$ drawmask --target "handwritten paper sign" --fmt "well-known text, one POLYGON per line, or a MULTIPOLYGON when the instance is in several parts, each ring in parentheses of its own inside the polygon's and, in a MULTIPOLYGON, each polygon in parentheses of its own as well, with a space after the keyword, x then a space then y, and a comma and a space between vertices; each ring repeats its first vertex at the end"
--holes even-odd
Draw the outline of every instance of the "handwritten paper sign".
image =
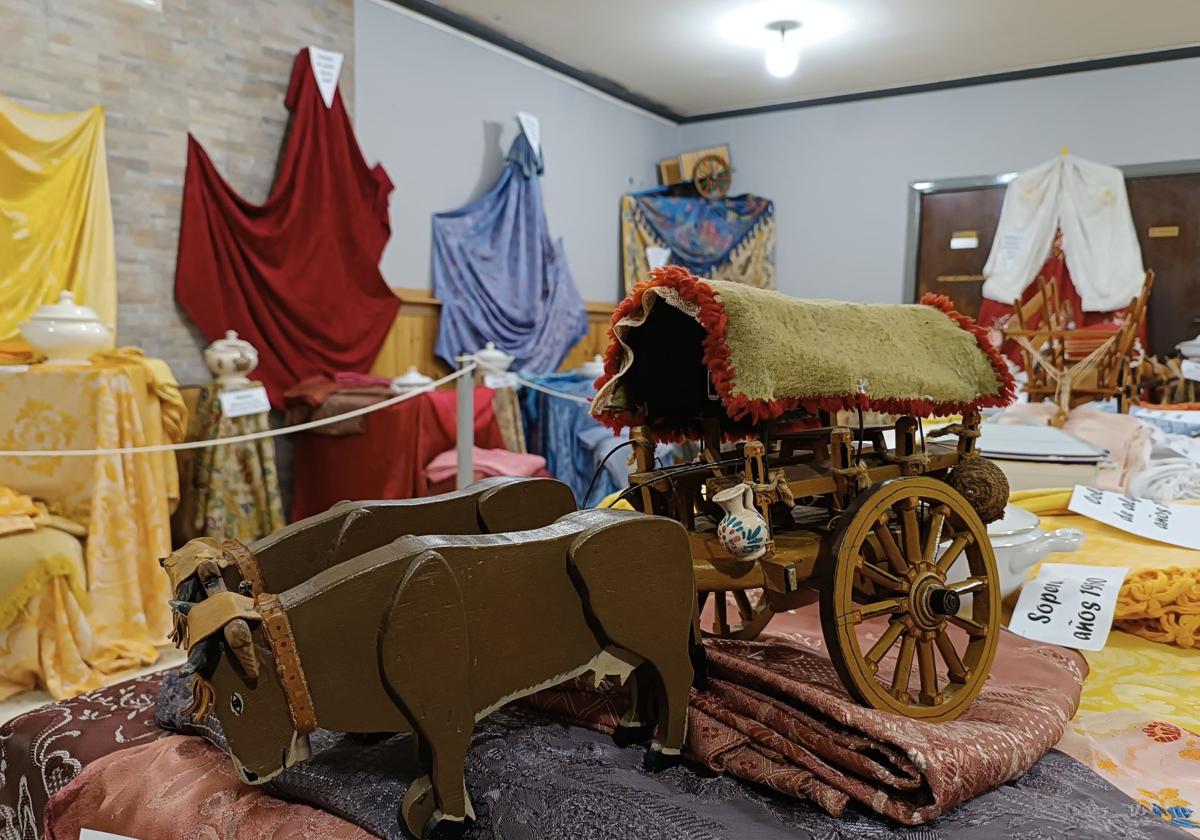
POLYGON ((501 373, 489 373, 484 376, 484 386, 494 390, 502 388, 516 388, 518 385, 517 374, 513 372, 503 372, 501 373))
POLYGON ((671 249, 658 246, 647 246, 645 252, 649 270, 653 270, 667 265, 671 255, 671 249))
POLYGON ((133 838, 123 835, 112 834, 112 833, 85 828, 81 828, 79 836, 79 840, 137 840, 137 838, 133 838))
POLYGON ((219 393, 219 398, 223 415, 228 418, 235 418, 255 414, 265 413, 271 410, 266 390, 261 386, 219 393))
POLYGON ((309 46, 310 59, 315 79, 324 102, 327 108, 331 108, 344 59, 344 53, 326 50, 313 46, 309 46))
POLYGON ((1068 506, 1069 510, 1137 536, 1187 548, 1200 549, 1200 507, 1169 505, 1146 499, 1130 497, 1114 492, 1076 485, 1068 506))
POLYGON ((1013 632, 1027 638, 1083 650, 1101 650, 1106 643, 1115 615, 1115 606, 1120 587, 1128 570, 1121 568, 1046 563, 1041 566, 1035 581, 1024 584, 1008 628, 1013 632))
POLYGON ((518 121, 522 130, 531 146, 535 154, 540 154, 540 123, 537 117, 525 112, 518 112, 518 121))

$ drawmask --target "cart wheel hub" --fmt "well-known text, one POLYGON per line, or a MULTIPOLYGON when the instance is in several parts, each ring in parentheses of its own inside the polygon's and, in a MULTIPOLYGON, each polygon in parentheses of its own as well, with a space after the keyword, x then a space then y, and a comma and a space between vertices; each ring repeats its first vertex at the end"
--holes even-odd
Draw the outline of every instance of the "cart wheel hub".
POLYGON ((928 596, 930 611, 939 616, 949 616, 957 614, 961 606, 960 596, 954 590, 948 589, 930 588, 928 596))

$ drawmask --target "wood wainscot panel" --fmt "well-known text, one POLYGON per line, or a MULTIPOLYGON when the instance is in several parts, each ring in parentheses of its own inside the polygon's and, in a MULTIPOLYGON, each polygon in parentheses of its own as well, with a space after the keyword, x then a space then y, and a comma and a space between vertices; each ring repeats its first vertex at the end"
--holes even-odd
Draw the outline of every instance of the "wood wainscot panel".
MULTIPOLYGON (((449 374, 450 368, 434 355, 442 303, 426 289, 396 288, 395 293, 402 299, 402 305, 371 370, 373 374, 391 377, 402 375, 413 364, 423 373, 437 378, 449 374)), ((569 354, 560 369, 565 370, 573 369, 598 354, 603 355, 608 343, 608 330, 616 303, 586 302, 589 331, 569 354)))

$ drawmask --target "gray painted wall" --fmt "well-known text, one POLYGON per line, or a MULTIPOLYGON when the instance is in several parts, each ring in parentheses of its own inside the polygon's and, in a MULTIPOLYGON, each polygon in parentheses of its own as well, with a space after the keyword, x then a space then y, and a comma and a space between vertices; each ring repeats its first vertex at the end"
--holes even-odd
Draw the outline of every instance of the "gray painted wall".
POLYGON ((355 0, 356 128, 366 158, 383 162, 396 185, 391 204, 392 237, 382 259, 382 272, 393 287, 430 287, 430 215, 459 207, 480 196, 493 184, 503 167, 503 156, 516 133, 515 114, 522 109, 539 117, 547 164, 542 184, 551 235, 563 238, 569 265, 584 300, 616 301, 619 266, 619 199, 623 193, 655 184, 655 161, 678 151, 679 127, 591 92, 512 56, 447 31, 376 0, 355 0))
POLYGON ((683 126, 685 148, 728 141, 734 162, 734 191, 759 193, 775 200, 778 230, 777 257, 779 288, 791 294, 863 301, 898 302, 903 293, 908 184, 914 181, 992 174, 1024 169, 1051 158, 1064 146, 1082 157, 1115 165, 1200 158, 1200 107, 1195 96, 1200 77, 1200 59, 1186 60, 805 109, 683 126))

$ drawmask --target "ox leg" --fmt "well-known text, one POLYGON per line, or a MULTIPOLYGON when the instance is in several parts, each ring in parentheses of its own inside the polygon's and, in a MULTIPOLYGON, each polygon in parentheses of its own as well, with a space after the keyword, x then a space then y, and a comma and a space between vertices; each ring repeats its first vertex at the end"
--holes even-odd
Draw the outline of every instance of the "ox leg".
POLYGON ((655 681, 656 677, 651 667, 644 663, 634 670, 627 681, 629 702, 626 710, 613 734, 613 740, 618 746, 623 748, 636 743, 643 743, 653 735, 656 713, 655 681))
POLYGON ((693 675, 690 659, 685 652, 669 652, 665 658, 647 660, 654 667, 654 692, 657 708, 656 725, 653 742, 644 759, 644 768, 654 773, 680 763, 680 754, 686 738, 688 715, 688 704, 693 675))

